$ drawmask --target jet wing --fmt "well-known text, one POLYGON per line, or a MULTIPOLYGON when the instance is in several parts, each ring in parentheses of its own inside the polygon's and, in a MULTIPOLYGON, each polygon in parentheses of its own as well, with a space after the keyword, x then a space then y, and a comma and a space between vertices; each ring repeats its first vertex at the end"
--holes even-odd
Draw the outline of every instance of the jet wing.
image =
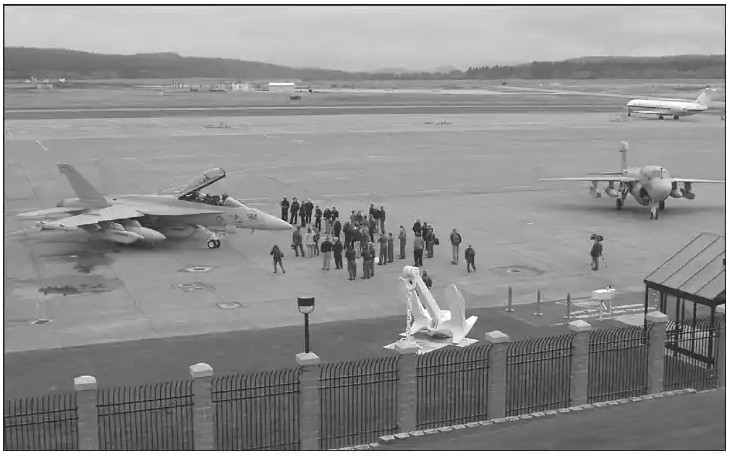
POLYGON ((87 208, 79 207, 53 207, 55 208, 44 209, 17 214, 17 217, 21 219, 36 220, 66 216, 76 212, 83 212, 87 210, 87 208))
POLYGON ((101 222, 140 217, 145 215, 162 216, 185 216, 205 214, 215 214, 223 212, 219 210, 211 210, 203 208, 188 208, 145 203, 134 206, 123 204, 119 204, 73 216, 57 220, 56 223, 63 226, 72 227, 78 227, 95 224, 101 222))
POLYGON ((225 211, 212 209, 185 207, 169 206, 158 204, 151 204, 145 203, 139 205, 135 210, 141 213, 137 216, 143 215, 158 216, 183 216, 190 215, 213 214, 217 214, 225 211))
POLYGON ((677 182, 698 183, 719 183, 724 184, 725 182, 726 181, 718 180, 698 179, 680 178, 672 177, 672 182, 677 182))
POLYGON ((620 176, 598 175, 593 176, 578 177, 556 178, 544 178, 539 181, 569 181, 582 182, 605 181, 628 182, 633 182, 638 179, 631 177, 620 176))

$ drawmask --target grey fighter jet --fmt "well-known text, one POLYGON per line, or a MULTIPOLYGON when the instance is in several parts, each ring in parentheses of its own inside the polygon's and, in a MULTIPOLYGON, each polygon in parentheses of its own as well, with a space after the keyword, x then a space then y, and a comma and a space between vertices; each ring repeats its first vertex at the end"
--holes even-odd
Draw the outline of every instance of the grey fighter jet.
POLYGON ((650 207, 651 219, 658 219, 658 210, 664 210, 665 201, 668 197, 694 199, 696 194, 692 191, 692 183, 715 183, 724 184, 726 181, 704 179, 672 177, 664 167, 651 165, 629 169, 627 160, 628 144, 623 140, 620 145, 620 151, 622 155, 620 172, 604 172, 582 177, 554 178, 539 179, 543 181, 568 181, 591 182, 590 193, 594 198, 601 198, 601 192, 598 188, 598 182, 607 182, 608 186, 603 189, 607 196, 615 198, 617 209, 621 209, 628 194, 632 195, 640 205, 650 207))
POLYGON ((202 193, 202 189, 224 178, 226 174, 222 168, 214 168, 206 171, 186 185, 169 194, 147 195, 120 195, 102 196, 73 166, 66 164, 57 164, 59 171, 67 178, 77 197, 64 199, 58 202, 57 207, 18 214, 18 218, 36 220, 34 229, 62 231, 84 231, 94 236, 121 244, 148 243, 153 245, 170 237, 188 237, 199 231, 208 235, 207 246, 212 249, 220 247, 222 235, 235 232, 236 228, 256 230, 291 230, 292 226, 279 218, 256 209, 248 207, 227 194, 213 195, 202 193))

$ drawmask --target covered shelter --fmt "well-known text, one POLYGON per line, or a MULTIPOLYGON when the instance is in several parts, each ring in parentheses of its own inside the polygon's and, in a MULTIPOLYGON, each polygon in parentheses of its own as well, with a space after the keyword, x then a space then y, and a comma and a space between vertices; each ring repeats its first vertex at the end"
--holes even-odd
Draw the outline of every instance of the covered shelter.
POLYGON ((716 317, 716 307, 725 303, 725 237, 710 233, 701 233, 645 278, 645 328, 651 293, 658 296, 658 306, 660 311, 668 316, 666 348, 673 353, 692 358, 709 366, 714 364, 715 352, 713 345, 720 319, 716 317))

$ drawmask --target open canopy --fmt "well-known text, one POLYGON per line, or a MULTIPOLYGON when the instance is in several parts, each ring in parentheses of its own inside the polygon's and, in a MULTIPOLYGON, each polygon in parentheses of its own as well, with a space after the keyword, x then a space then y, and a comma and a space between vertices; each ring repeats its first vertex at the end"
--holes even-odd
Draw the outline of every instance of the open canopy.
POLYGON ((175 192, 175 195, 180 199, 191 196, 190 195, 194 192, 198 191, 224 178, 225 176, 225 171, 221 168, 214 168, 208 170, 197 176, 188 183, 175 192))

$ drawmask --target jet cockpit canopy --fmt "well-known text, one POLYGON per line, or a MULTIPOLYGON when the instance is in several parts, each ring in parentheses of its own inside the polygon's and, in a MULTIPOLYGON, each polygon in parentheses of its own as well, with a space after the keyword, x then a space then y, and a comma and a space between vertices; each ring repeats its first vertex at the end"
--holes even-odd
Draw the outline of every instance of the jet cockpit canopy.
POLYGON ((225 171, 221 168, 213 168, 204 172, 200 175, 191 180, 188 184, 175 191, 175 196, 179 199, 190 199, 202 189, 224 178, 225 176, 225 171))

